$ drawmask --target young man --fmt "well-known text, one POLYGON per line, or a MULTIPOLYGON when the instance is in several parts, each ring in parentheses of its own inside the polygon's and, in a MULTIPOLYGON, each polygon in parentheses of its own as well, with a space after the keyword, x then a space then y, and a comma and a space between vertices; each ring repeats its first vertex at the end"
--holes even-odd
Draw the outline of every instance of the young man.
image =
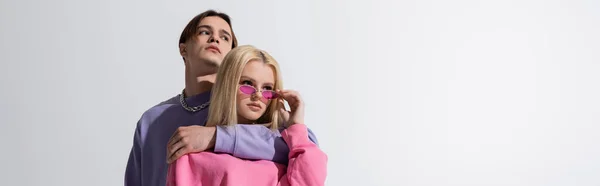
MULTIPOLYGON (((211 10, 209 10, 194 17, 183 30, 179 42, 179 49, 185 65, 185 89, 179 94, 145 111, 138 122, 135 130, 133 143, 125 173, 125 186, 165 186, 168 164, 186 153, 214 150, 215 152, 228 153, 240 158, 269 160, 287 165, 289 149, 281 137, 274 136, 268 128, 257 125, 237 125, 229 127, 220 126, 214 127, 204 127, 208 111, 210 91, 216 77, 217 69, 226 54, 233 48, 237 46, 237 40, 232 29, 229 15, 211 10)), ((309 136, 312 141, 318 143, 314 135, 309 129, 309 136)))

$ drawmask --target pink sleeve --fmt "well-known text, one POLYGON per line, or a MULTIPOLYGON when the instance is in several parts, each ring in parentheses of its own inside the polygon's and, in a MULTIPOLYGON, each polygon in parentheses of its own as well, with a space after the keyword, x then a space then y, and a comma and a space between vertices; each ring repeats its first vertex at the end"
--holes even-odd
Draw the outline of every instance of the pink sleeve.
POLYGON ((286 175, 281 178, 279 185, 284 186, 288 185, 293 186, 319 186, 324 185, 327 173, 327 162, 328 158, 326 154, 319 149, 317 145, 312 142, 308 137, 306 124, 294 124, 284 130, 281 134, 290 149, 289 158, 289 162, 286 175))

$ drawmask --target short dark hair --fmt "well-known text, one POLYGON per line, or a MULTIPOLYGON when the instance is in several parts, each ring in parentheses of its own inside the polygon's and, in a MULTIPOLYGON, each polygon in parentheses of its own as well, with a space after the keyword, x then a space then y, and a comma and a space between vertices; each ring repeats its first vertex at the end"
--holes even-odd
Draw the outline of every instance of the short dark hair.
POLYGON ((185 43, 186 42, 191 38, 197 34, 198 29, 198 25, 202 19, 203 19, 210 16, 216 16, 221 18, 226 21, 229 25, 232 33, 231 32, 232 38, 232 48, 238 47, 237 46, 237 39, 234 33, 232 26, 230 17, 227 14, 215 11, 216 10, 208 10, 194 17, 187 25, 182 32, 179 40, 179 44, 185 43))

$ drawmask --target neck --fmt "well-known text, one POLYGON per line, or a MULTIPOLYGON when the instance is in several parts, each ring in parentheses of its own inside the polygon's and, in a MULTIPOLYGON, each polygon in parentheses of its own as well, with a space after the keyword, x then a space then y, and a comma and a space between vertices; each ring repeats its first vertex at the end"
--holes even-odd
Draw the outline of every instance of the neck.
POLYGON ((189 97, 197 95, 203 93, 207 91, 210 91, 216 79, 216 70, 211 71, 203 73, 193 73, 187 68, 186 67, 185 89, 184 91, 185 97, 189 97))
POLYGON ((252 121, 245 118, 241 116, 238 116, 237 121, 238 123, 243 124, 254 124, 255 122, 256 121, 252 121))

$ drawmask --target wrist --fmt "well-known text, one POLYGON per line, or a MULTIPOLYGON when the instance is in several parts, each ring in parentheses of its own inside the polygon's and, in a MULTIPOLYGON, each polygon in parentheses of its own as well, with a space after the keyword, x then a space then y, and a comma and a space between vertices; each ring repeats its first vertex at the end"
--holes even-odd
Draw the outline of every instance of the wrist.
POLYGON ((304 124, 304 121, 302 120, 294 120, 296 121, 292 121, 292 122, 288 124, 290 126, 296 124, 304 124))
POLYGON ((216 139, 216 126, 211 126, 213 127, 208 127, 209 131, 209 136, 208 134, 209 138, 208 149, 213 149, 215 147, 216 139))

